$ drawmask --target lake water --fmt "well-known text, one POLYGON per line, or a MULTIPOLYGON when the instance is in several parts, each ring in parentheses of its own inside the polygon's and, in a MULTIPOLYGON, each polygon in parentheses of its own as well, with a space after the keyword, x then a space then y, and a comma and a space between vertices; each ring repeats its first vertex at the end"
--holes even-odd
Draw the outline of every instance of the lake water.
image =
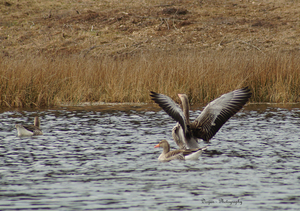
MULTIPOLYGON (((174 161, 163 164, 157 160, 162 148, 153 148, 162 139, 168 139, 173 149, 175 145, 172 140, 171 131, 175 123, 171 118, 156 106, 144 104, 145 105, 106 105, 91 107, 59 107, 50 109, 30 110, 0 110, 1 123, 0 138, 0 210, 100 210, 104 209, 119 210, 229 210, 300 210, 300 105, 249 105, 229 120, 212 139, 206 152, 196 161, 174 161), (32 123, 35 115, 39 115, 44 136, 26 137, 18 137, 14 124, 19 123, 32 123)), ((199 114, 203 107, 192 107, 191 120, 199 114)))

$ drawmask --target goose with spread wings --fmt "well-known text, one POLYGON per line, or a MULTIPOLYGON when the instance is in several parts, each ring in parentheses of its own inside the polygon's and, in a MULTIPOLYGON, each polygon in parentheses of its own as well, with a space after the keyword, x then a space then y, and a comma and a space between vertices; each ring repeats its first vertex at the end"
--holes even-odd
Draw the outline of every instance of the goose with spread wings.
POLYGON ((150 95, 152 100, 156 103, 171 117, 177 122, 176 126, 172 129, 172 135, 174 140, 180 149, 190 149, 199 148, 198 140, 201 139, 207 142, 214 136, 223 125, 247 103, 252 94, 249 88, 245 86, 245 88, 238 89, 225 94, 214 100, 208 104, 197 118, 192 122, 190 122, 189 117, 189 104, 187 95, 183 94, 178 94, 179 97, 182 103, 182 109, 168 96, 151 91, 150 95))

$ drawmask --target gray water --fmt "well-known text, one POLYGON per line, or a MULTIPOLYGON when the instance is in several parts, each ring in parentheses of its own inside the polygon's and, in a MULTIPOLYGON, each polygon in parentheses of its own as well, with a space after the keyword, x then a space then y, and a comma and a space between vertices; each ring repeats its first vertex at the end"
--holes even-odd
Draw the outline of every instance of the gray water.
MULTIPOLYGON (((0 137, 0 210, 100 210, 104 209, 121 210, 198 210, 298 210, 300 206, 300 104, 286 106, 258 105, 249 105, 229 120, 212 139, 206 152, 196 161, 174 161, 161 164, 157 159, 162 149, 153 147, 162 139, 168 139, 173 149, 177 146, 171 141, 171 129, 176 123, 156 106, 150 105, 131 106, 125 105, 86 107, 62 107, 40 110, 0 110, 1 127, 0 137), (26 137, 18 137, 14 124, 19 123, 32 123, 35 115, 40 116, 44 136, 26 137)), ((192 119, 199 114, 201 107, 194 107, 191 113, 192 119)))

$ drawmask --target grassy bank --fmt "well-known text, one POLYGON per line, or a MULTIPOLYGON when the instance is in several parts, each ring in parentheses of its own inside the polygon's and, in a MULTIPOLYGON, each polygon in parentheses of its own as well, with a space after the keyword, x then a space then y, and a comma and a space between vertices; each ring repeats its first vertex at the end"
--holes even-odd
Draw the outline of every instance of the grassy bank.
POLYGON ((299 53, 273 53, 263 54, 256 51, 250 52, 222 52, 214 51, 206 53, 201 53, 190 50, 156 51, 144 52, 125 57, 102 56, 97 58, 93 57, 54 57, 48 58, 44 56, 34 57, 26 56, 20 60, 7 57, 0 58, 0 106, 5 107, 51 106, 67 102, 72 102, 76 103, 83 102, 150 102, 149 91, 151 90, 166 94, 177 100, 177 93, 184 93, 188 94, 192 103, 206 103, 226 92, 246 86, 250 87, 253 92, 252 102, 299 102, 300 84, 300 66, 299 53))
POLYGON ((37 107, 56 105, 68 102, 78 103, 83 102, 150 102, 149 90, 164 93, 177 100, 177 93, 187 93, 192 103, 206 103, 224 93, 248 85, 253 91, 252 102, 299 102, 299 60, 300 2, 287 0, 277 1, 216 0, 210 1, 186 0, 179 1, 161 0, 145 0, 99 1, 89 0, 51 1, 10 0, 0 2, 0 107, 37 107))

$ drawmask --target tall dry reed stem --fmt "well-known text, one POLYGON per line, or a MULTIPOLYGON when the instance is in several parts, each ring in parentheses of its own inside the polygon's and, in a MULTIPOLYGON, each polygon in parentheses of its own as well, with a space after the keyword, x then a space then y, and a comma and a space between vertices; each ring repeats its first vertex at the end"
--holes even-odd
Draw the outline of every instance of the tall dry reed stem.
POLYGON ((299 102, 300 84, 300 66, 299 54, 275 53, 264 55, 255 53, 217 52, 211 52, 205 54, 187 50, 185 51, 161 52, 149 52, 121 58, 106 56, 98 58, 67 57, 48 58, 44 56, 36 57, 27 57, 19 60, 11 58, 0 58, 0 106, 7 107, 52 106, 67 102, 79 103, 84 102, 150 102, 149 91, 151 90, 166 94, 175 99, 178 93, 185 93, 189 95, 191 103, 206 103, 226 92, 246 86, 250 87, 253 93, 252 102, 299 102))

